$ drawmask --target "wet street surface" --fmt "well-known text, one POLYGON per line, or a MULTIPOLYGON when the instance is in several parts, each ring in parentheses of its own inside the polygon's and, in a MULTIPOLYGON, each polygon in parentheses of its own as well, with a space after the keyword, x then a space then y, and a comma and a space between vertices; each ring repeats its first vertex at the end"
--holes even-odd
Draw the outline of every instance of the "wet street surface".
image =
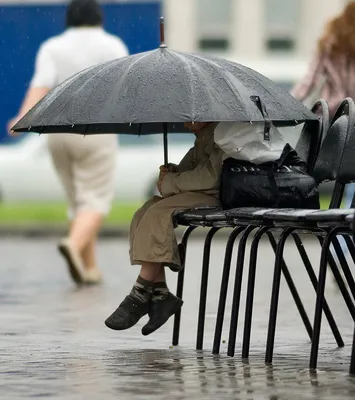
MULTIPOLYGON (((355 399, 355 379, 348 375, 353 327, 352 319, 329 273, 327 284, 327 298, 345 342, 345 348, 338 349, 327 323, 323 317, 318 372, 310 373, 308 369, 310 342, 286 284, 282 281, 273 366, 265 366, 264 359, 274 255, 266 243, 261 244, 258 262, 250 356, 248 361, 241 359, 247 265, 245 269, 240 317, 235 358, 226 356, 235 263, 233 259, 220 357, 211 354, 225 243, 224 239, 217 239, 213 242, 203 352, 195 351, 197 318, 203 241, 199 239, 192 240, 188 250, 180 346, 171 347, 172 319, 152 336, 142 337, 140 330, 146 319, 128 331, 116 332, 105 327, 104 320, 118 306, 130 289, 138 272, 137 267, 129 267, 126 240, 102 240, 99 244, 99 258, 105 281, 100 287, 77 288, 70 280, 63 261, 57 253, 55 239, 48 240, 0 239, 0 399, 44 398, 63 399, 241 399, 245 400, 260 399, 305 399, 355 399)), ((291 243, 286 250, 286 260, 312 323, 315 295, 304 268, 294 247, 291 243)), ((315 241, 308 240, 305 246, 316 266, 319 255, 319 247, 315 241)), ((175 292, 176 275, 168 272, 168 285, 175 292)))

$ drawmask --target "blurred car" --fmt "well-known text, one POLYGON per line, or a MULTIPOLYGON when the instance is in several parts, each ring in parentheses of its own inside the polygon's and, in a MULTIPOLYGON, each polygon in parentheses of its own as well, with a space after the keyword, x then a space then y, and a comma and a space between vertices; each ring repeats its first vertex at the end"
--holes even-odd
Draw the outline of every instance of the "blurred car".
MULTIPOLYGON (((28 134, 13 143, 0 145, 0 201, 5 202, 34 201, 65 201, 64 191, 53 167, 46 143, 46 135, 28 134)), ((163 135, 136 136, 132 135, 117 135, 119 143, 116 179, 115 200, 127 202, 143 200, 155 193, 159 167, 163 162, 163 135)), ((194 135, 186 133, 182 134, 171 134, 168 139, 169 147, 169 161, 178 163, 193 144, 194 135)))

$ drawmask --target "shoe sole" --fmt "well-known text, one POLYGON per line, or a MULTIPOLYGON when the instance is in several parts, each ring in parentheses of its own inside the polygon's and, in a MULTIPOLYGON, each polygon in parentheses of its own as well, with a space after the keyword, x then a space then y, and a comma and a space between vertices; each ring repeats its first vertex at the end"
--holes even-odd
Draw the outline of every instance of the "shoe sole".
POLYGON ((95 277, 90 277, 89 273, 86 269, 87 276, 86 274, 85 279, 83 283, 88 286, 92 286, 99 285, 103 283, 103 278, 101 274, 100 274, 95 277))
POLYGON ((126 330, 131 328, 137 324, 141 318, 142 318, 149 313, 148 312, 146 313, 140 317, 138 321, 132 325, 128 326, 129 327, 120 328, 112 324, 108 321, 108 319, 104 322, 107 327, 113 330, 120 331, 126 330))
POLYGON ((89 281, 85 280, 83 283, 88 286, 93 286, 100 285, 104 282, 102 280, 96 281, 89 281))
POLYGON ((60 253, 65 259, 67 263, 69 272, 73 280, 79 285, 83 284, 84 282, 82 277, 76 266, 76 264, 74 261, 71 253, 65 245, 58 245, 58 250, 60 253))
POLYGON ((121 328, 118 327, 109 323, 110 322, 105 321, 105 323, 106 327, 107 327, 113 330, 118 331, 122 331, 127 330, 131 328, 136 325, 139 321, 138 321, 134 324, 127 327, 121 328))
POLYGON ((176 304, 168 318, 161 324, 154 329, 155 330, 148 332, 150 333, 144 333, 143 330, 144 326, 142 329, 142 335, 147 336, 152 333, 159 329, 162 326, 174 315, 181 309, 183 304, 184 304, 183 300, 180 299, 180 302, 176 304))
POLYGON ((113 330, 119 331, 128 329, 130 328, 123 328, 125 329, 118 328, 113 325, 112 326, 109 322, 105 321, 105 325, 109 328, 113 330))

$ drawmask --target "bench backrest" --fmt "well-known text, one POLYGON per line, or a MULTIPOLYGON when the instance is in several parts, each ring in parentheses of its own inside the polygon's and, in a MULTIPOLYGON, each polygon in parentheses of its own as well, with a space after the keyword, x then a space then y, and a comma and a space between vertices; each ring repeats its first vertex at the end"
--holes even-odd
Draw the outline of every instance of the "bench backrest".
POLYGON ((329 130, 322 143, 314 172, 314 177, 318 183, 329 181, 335 181, 330 208, 340 207, 343 195, 345 184, 355 180, 355 131, 354 127, 355 123, 355 106, 354 101, 350 98, 346 98, 340 105, 333 119, 329 130))
POLYGON ((318 117, 318 121, 308 121, 305 123, 295 149, 298 154, 307 165, 307 172, 312 175, 314 171, 315 165, 319 154, 321 143, 329 129, 329 108, 327 102, 322 99, 313 104, 312 110, 318 117))

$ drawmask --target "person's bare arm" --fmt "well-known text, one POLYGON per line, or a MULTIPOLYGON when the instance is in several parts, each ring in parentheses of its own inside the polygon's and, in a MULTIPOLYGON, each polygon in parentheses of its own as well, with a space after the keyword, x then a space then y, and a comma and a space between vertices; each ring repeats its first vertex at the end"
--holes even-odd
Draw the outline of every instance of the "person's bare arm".
POLYGON ((11 135, 12 134, 11 129, 15 124, 20 119, 57 84, 57 72, 56 65, 53 58, 51 50, 46 41, 40 48, 37 54, 36 58, 34 75, 33 76, 17 115, 8 122, 8 130, 11 135))
POLYGON ((19 112, 18 115, 22 117, 23 116, 50 91, 50 89, 45 87, 32 87, 34 88, 29 88, 26 94, 19 112))
POLYGON ((10 134, 14 134, 11 130, 11 129, 26 113, 46 95, 50 90, 49 88, 41 87, 33 87, 28 89, 25 96, 22 104, 18 113, 16 117, 12 118, 8 123, 8 131, 10 134))

